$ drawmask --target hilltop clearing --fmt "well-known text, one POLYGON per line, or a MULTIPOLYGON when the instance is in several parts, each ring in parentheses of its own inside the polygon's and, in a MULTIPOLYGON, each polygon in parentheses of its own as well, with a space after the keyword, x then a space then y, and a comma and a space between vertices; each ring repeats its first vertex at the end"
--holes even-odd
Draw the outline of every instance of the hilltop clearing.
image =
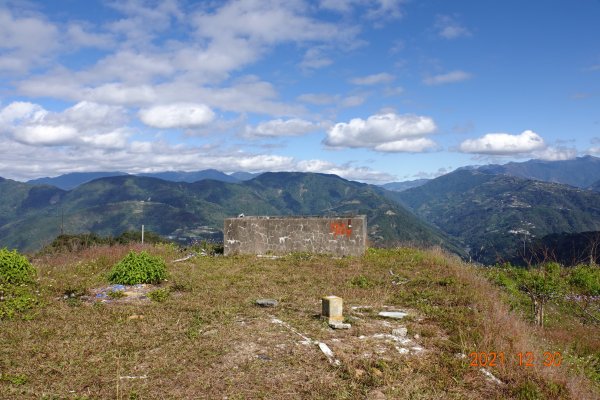
POLYGON ((573 399, 597 398, 599 387, 583 374, 593 376, 585 365, 589 354, 599 354, 598 328, 569 318, 569 335, 561 324, 554 324, 551 331, 534 328, 517 309, 512 313, 502 299, 509 295, 488 281, 482 271, 440 251, 405 248, 367 251, 364 257, 336 259, 299 253, 279 258, 237 257, 187 257, 171 245, 146 246, 144 250, 167 261, 168 280, 154 287, 152 299, 125 301, 126 293, 99 301, 95 298, 108 284, 106 273, 131 250, 131 246, 94 247, 78 252, 40 256, 32 262, 38 273, 36 283, 43 304, 25 320, 17 318, 1 321, 0 354, 0 398, 58 398, 62 399, 125 398, 364 399, 461 399, 465 398, 526 399, 558 398, 573 399), (332 330, 319 318, 321 296, 334 295, 343 297, 346 321, 353 325, 349 330, 332 330), (545 352, 563 354, 560 365, 543 366, 545 352), (254 301, 266 298, 278 300, 276 308, 259 308, 254 301), (402 320, 380 317, 380 311, 400 311, 407 314, 402 320), (519 364, 518 353, 535 355, 532 368, 519 364), (498 355, 491 367, 491 353, 504 354, 501 361, 498 355))

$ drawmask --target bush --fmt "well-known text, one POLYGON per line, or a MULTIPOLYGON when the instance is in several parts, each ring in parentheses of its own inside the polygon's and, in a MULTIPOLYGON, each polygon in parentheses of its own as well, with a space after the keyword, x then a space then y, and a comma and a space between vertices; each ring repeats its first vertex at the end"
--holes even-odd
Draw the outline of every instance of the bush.
POLYGON ((580 294, 591 296, 600 296, 600 269, 596 266, 579 265, 572 270, 569 280, 569 282, 576 290, 580 294))
POLYGON ((33 282, 36 272, 35 268, 30 264, 27 258, 17 252, 16 250, 10 251, 5 248, 0 250, 0 283, 13 284, 17 285, 21 284, 25 284, 33 282))
POLYGON ((166 266, 164 261, 159 257, 151 255, 144 251, 137 253, 132 251, 115 265, 109 273, 108 280, 112 283, 125 284, 130 285, 144 283, 159 283, 166 278, 166 266))

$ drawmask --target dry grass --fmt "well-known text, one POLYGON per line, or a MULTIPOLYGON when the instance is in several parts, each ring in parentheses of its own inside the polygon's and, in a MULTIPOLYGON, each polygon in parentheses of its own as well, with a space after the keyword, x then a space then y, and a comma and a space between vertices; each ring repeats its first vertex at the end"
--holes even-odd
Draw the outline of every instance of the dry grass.
POLYGON ((273 260, 250 257, 202 257, 179 263, 170 262, 181 256, 168 246, 146 248, 153 254, 160 254, 168 261, 170 277, 161 287, 171 287, 170 299, 161 303, 152 302, 92 304, 62 298, 66 290, 84 291, 106 284, 104 275, 130 248, 92 248, 77 254, 51 256, 34 261, 46 305, 34 321, 2 321, 0 341, 0 398, 93 399, 168 399, 172 398, 243 399, 318 399, 409 398, 413 399, 482 398, 594 398, 593 388, 589 382, 570 371, 569 366, 521 368, 508 356, 505 365, 489 370, 505 384, 491 383, 461 355, 476 351, 515 353, 550 350, 543 335, 507 311, 494 287, 471 268, 436 250, 425 251, 412 249, 374 250, 361 258, 334 259, 322 256, 293 255, 273 260), (344 298, 345 312, 354 326, 348 331, 332 331, 318 318, 321 296, 334 294, 344 298), (404 325, 413 344, 423 347, 425 351, 400 354, 392 341, 377 339, 374 334, 386 334, 404 325), (303 344, 298 332, 331 348, 341 365, 331 365, 315 344, 303 344), (382 320, 376 313, 385 306, 409 311, 409 317, 401 321, 382 320), (254 306, 256 298, 275 298, 281 302, 277 308, 265 309, 254 306), (350 306, 369 306, 373 308, 351 311, 350 306), (278 318, 293 329, 271 321, 278 318))

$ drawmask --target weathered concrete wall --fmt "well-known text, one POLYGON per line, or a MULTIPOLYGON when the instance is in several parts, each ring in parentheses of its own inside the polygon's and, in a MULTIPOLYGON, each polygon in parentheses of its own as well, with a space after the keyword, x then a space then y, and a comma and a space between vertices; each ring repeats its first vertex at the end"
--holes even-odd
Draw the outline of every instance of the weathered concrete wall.
POLYGON ((286 254, 292 252, 305 252, 340 255, 361 255, 366 251, 367 231, 367 225, 366 216, 342 217, 251 217, 225 219, 224 228, 224 249, 225 255, 236 254, 286 254))

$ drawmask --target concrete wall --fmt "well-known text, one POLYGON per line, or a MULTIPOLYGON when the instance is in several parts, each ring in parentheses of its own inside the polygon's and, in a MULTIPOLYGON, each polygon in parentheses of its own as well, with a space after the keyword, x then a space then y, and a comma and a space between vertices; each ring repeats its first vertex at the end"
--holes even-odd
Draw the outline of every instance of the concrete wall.
POLYGON ((224 249, 225 255, 236 254, 286 254, 292 252, 306 252, 328 254, 341 256, 348 255, 356 256, 364 253, 366 249, 367 233, 367 225, 366 216, 342 217, 247 217, 225 219, 224 228, 224 249))

